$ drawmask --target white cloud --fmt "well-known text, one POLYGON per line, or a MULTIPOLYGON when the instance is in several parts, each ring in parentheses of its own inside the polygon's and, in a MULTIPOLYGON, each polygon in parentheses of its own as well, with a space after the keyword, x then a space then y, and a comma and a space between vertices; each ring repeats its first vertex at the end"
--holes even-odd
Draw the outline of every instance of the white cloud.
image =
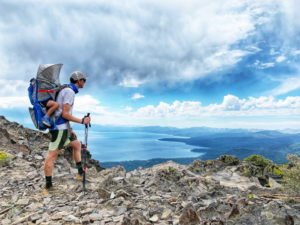
POLYGON ((170 1, 145 1, 131 0, 125 4, 121 1, 88 1, 92 4, 78 1, 48 1, 29 1, 25 2, 13 1, 5 1, 4 5, 0 10, 0 33, 1 78, 29 79, 28 74, 35 74, 38 64, 63 62, 62 77, 66 77, 74 69, 84 70, 90 74, 91 79, 98 83, 111 83, 127 87, 137 87, 143 83, 164 81, 168 82, 189 81, 207 76, 211 73, 233 66, 245 56, 258 51, 252 42, 242 47, 247 50, 239 49, 239 43, 255 33, 256 26, 269 21, 265 18, 271 17, 276 8, 273 1, 245 1, 229 0, 225 3, 220 0, 212 1, 206 0, 170 1), (78 64, 78 68, 73 67, 78 64))
MULTIPOLYGON (((296 96, 292 96, 277 100, 271 96, 262 96, 258 98, 250 97, 246 99, 242 99, 232 95, 225 96, 222 102, 218 104, 203 105, 198 101, 175 101, 170 104, 161 101, 158 105, 149 105, 140 108, 134 111, 130 106, 124 108, 126 112, 117 112, 101 105, 100 101, 92 96, 88 95, 75 97, 74 116, 81 117, 90 111, 93 124, 110 125, 136 125, 140 126, 155 125, 165 126, 186 127, 204 126, 236 128, 265 128, 272 129, 295 128, 299 125, 300 117, 300 97, 296 96)), ((0 111, 3 110, 27 109, 30 104, 27 97, 0 97, 0 111)))
POLYGON ((124 110, 128 112, 132 111, 133 109, 133 108, 129 106, 125 106, 127 107, 124 107, 124 110))
POLYGON ((184 102, 176 101, 171 104, 168 104, 164 102, 160 102, 157 106, 150 105, 143 107, 139 108, 136 112, 133 113, 134 116, 143 117, 171 117, 176 116, 183 117, 194 116, 199 113, 201 109, 200 107, 201 103, 199 102, 194 102, 188 101, 184 102))
POLYGON ((17 109, 24 108, 24 110, 27 110, 29 106, 31 106, 30 102, 28 97, 27 96, 25 97, 0 97, 0 110, 3 109, 17 109))
POLYGON ((88 95, 83 95, 85 96, 79 96, 75 98, 74 107, 74 112, 77 113, 88 113, 104 114, 108 113, 105 108, 106 107, 100 106, 100 101, 92 96, 88 95))
POLYGON ((0 97, 4 97, 5 96, 10 97, 14 96, 14 97, 27 95, 27 89, 29 85, 29 80, 26 82, 22 80, 12 80, 6 79, 8 80, 0 79, 0 97))
POLYGON ((300 55, 300 50, 292 50, 291 55, 294 56, 300 55))
POLYGON ((231 111, 240 110, 242 106, 242 102, 238 97, 231 95, 227 95, 226 97, 225 95, 223 102, 220 106, 225 110, 231 111))
POLYGON ((224 96, 223 102, 219 104, 211 104, 207 106, 202 106, 200 102, 192 102, 186 101, 182 102, 176 101, 170 104, 164 102, 160 102, 157 106, 150 105, 143 107, 139 108, 136 112, 133 112, 133 116, 146 118, 153 117, 151 118, 180 117, 184 118, 187 117, 196 117, 201 118, 202 116, 209 117, 229 117, 238 116, 245 117, 256 116, 260 117, 269 116, 282 116, 299 115, 300 111, 300 97, 288 97, 284 99, 276 100, 272 97, 262 96, 258 98, 251 97, 247 99, 241 99, 232 95, 224 96))
POLYGON ((273 55, 278 55, 280 53, 273 48, 271 48, 270 53, 270 55, 275 56, 273 55))
POLYGON ((288 93, 292 91, 296 90, 300 88, 300 77, 298 76, 296 77, 290 77, 283 80, 281 80, 281 84, 279 86, 268 92, 268 94, 275 96, 276 96, 288 93))
POLYGON ((280 63, 286 60, 287 58, 284 56, 279 56, 276 58, 276 62, 279 63, 280 63))
POLYGON ((130 98, 134 100, 140 99, 146 97, 138 93, 136 93, 130 98))
MULTIPOLYGON (((86 95, 82 95, 84 96, 79 96, 75 98, 74 109, 74 113, 81 113, 79 114, 91 112, 89 113, 95 113, 100 115, 107 114, 111 113, 107 111, 106 108, 100 105, 100 101, 93 97, 94 96, 86 95)), ((31 104, 29 98, 26 93, 26 96, 13 96, 0 97, 0 109, 18 109, 23 108, 27 110, 28 107, 31 107, 31 104)))
POLYGON ((134 88, 138 87, 145 82, 143 81, 141 81, 133 77, 124 77, 124 78, 119 84, 119 86, 134 88))
POLYGON ((273 62, 267 62, 265 63, 258 60, 256 60, 254 64, 254 66, 258 68, 259 69, 263 69, 270 68, 275 66, 275 63, 273 62))

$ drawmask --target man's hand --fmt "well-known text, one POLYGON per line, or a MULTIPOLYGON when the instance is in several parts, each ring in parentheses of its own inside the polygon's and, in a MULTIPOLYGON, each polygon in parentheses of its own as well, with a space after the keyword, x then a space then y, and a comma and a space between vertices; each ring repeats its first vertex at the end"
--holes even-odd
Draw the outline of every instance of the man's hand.
POLYGON ((91 120, 90 117, 84 117, 83 120, 83 124, 89 124, 91 120))

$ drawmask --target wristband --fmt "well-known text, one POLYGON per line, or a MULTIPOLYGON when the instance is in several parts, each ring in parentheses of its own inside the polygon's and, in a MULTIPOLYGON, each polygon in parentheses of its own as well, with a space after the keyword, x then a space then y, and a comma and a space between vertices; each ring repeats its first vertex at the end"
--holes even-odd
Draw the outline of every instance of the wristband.
POLYGON ((82 124, 84 124, 84 121, 85 117, 83 117, 81 123, 82 124))

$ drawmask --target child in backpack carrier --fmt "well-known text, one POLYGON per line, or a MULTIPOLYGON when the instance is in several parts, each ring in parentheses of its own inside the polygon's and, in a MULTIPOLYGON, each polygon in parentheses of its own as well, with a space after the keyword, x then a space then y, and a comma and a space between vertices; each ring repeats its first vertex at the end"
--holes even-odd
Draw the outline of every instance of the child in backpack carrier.
POLYGON ((36 77, 31 79, 28 89, 28 93, 30 102, 33 107, 29 107, 30 115, 33 121, 35 126, 40 130, 44 130, 47 128, 56 129, 56 125, 54 119, 52 118, 55 111, 59 109, 59 103, 57 103, 55 99, 58 93, 61 89, 65 87, 65 85, 60 85, 59 79, 59 75, 62 64, 41 64, 38 69, 36 77))
POLYGON ((51 118, 50 118, 53 113, 59 108, 59 104, 53 100, 49 100, 46 102, 42 104, 46 107, 47 111, 46 115, 42 118, 42 123, 48 127, 48 128, 52 127, 51 120, 51 118))

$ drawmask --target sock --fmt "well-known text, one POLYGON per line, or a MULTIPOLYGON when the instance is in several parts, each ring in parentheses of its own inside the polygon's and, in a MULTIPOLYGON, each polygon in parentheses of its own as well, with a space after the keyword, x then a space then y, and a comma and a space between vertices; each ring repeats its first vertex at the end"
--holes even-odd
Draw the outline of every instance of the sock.
POLYGON ((51 186, 52 188, 52 176, 46 176, 46 189, 50 188, 51 186))
POLYGON ((78 174, 82 175, 83 174, 83 170, 81 162, 76 162, 76 165, 78 170, 78 174))

